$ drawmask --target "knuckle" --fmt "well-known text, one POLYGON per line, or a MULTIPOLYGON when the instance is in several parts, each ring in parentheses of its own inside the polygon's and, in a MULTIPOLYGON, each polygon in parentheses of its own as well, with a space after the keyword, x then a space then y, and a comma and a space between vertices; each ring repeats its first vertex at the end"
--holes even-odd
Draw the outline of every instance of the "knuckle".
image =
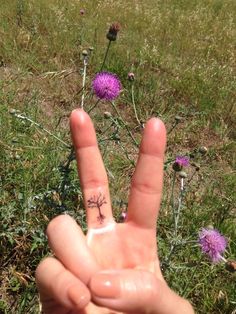
POLYGON ((48 268, 51 264, 52 262, 53 264, 54 258, 52 257, 47 257, 43 259, 38 265, 36 269, 35 274, 36 282, 39 282, 41 278, 41 275, 44 274, 44 273, 48 268))
POLYGON ((88 189, 101 187, 106 186, 108 185, 108 181, 107 176, 104 175, 104 177, 94 178, 96 177, 90 178, 89 178, 83 182, 83 187, 88 189))
POLYGON ((70 222, 74 220, 68 215, 63 214, 56 217, 51 220, 48 225, 46 231, 47 236, 49 236, 56 230, 54 229, 62 228, 70 222))
POLYGON ((154 274, 147 272, 141 272, 140 275, 140 279, 142 283, 143 289, 143 293, 142 293, 145 305, 146 304, 151 304, 156 298, 157 285, 156 278, 154 275, 154 274))
POLYGON ((140 182, 136 181, 134 181, 133 184, 132 184, 135 189, 142 193, 147 194, 155 194, 160 192, 160 188, 158 186, 154 185, 147 181, 140 182))

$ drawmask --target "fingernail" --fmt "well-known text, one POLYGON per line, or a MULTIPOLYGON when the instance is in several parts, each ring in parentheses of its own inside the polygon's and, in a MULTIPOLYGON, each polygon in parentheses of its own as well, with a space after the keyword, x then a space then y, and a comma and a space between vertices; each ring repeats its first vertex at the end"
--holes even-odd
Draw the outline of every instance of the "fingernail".
POLYGON ((67 294, 69 299, 73 305, 76 309, 83 309, 90 301, 90 296, 88 292, 86 291, 81 291, 81 288, 79 288, 76 286, 71 286, 68 290, 67 294))
POLYGON ((93 276, 90 283, 90 288, 93 295, 100 298, 111 298, 115 299, 119 298, 121 293, 119 276, 118 274, 104 273, 100 273, 93 276))

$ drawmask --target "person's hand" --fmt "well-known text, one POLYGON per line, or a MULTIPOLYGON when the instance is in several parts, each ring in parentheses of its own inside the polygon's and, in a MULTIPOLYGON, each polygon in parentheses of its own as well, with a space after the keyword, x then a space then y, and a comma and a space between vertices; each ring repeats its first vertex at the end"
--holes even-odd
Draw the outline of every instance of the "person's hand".
POLYGON ((116 223, 113 218, 107 176, 98 147, 94 127, 88 115, 82 110, 74 110, 70 118, 72 137, 75 149, 81 186, 83 191, 84 204, 87 215, 88 232, 86 236, 74 220, 69 215, 60 215, 51 221, 47 229, 47 234, 50 246, 56 257, 47 257, 39 265, 36 271, 36 279, 44 314, 101 314, 130 313, 140 314, 144 313, 157 314, 193 314, 191 305, 172 291, 166 283, 161 273, 157 254, 156 233, 156 224, 162 191, 163 171, 163 161, 166 142, 166 133, 164 125, 159 119, 153 118, 147 122, 145 127, 136 168, 132 179, 128 205, 127 217, 124 223, 116 223))

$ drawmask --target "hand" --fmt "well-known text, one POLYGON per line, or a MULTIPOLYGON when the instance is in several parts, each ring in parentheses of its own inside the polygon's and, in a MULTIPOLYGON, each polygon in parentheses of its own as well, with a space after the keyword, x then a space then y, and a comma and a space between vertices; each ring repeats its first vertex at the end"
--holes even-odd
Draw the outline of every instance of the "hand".
POLYGON ((71 115, 70 121, 72 137, 75 149, 79 174, 87 216, 88 232, 86 236, 74 220, 69 215, 60 215, 51 221, 47 229, 49 244, 56 257, 47 257, 39 265, 36 271, 36 280, 39 291, 44 313, 49 314, 101 314, 130 313, 141 314, 145 313, 160 314, 193 314, 191 305, 172 291, 166 283, 162 275, 157 254, 156 235, 156 224, 162 191, 163 171, 163 161, 166 142, 166 133, 164 125, 159 119, 153 118, 146 123, 140 149, 139 156, 135 172, 132 179, 128 205, 127 217, 124 223, 116 223, 113 218, 107 176, 98 147, 94 127, 88 115, 82 110, 74 110, 71 115))

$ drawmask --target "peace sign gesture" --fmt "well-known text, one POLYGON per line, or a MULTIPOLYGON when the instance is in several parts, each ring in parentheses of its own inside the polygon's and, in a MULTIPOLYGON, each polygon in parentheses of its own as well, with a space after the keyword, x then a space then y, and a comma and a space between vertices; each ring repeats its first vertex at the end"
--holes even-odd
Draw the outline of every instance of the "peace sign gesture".
POLYGON ((156 224, 162 191, 163 171, 163 163, 166 140, 166 133, 164 125, 159 119, 153 118, 146 123, 140 147, 138 162, 132 179, 128 205, 127 217, 124 223, 116 223, 113 218, 107 176, 98 147, 94 127, 88 115, 82 110, 78 109, 72 112, 70 120, 72 137, 75 149, 79 175, 82 189, 87 218, 88 232, 85 236, 81 229, 69 215, 60 215, 51 221, 47 229, 49 244, 56 257, 49 257, 43 260, 39 265, 36 272, 36 278, 44 313, 49 314, 112 314, 118 313, 187 314, 193 314, 192 306, 185 300, 176 295, 167 285, 161 273, 157 254, 156 233, 156 224))

